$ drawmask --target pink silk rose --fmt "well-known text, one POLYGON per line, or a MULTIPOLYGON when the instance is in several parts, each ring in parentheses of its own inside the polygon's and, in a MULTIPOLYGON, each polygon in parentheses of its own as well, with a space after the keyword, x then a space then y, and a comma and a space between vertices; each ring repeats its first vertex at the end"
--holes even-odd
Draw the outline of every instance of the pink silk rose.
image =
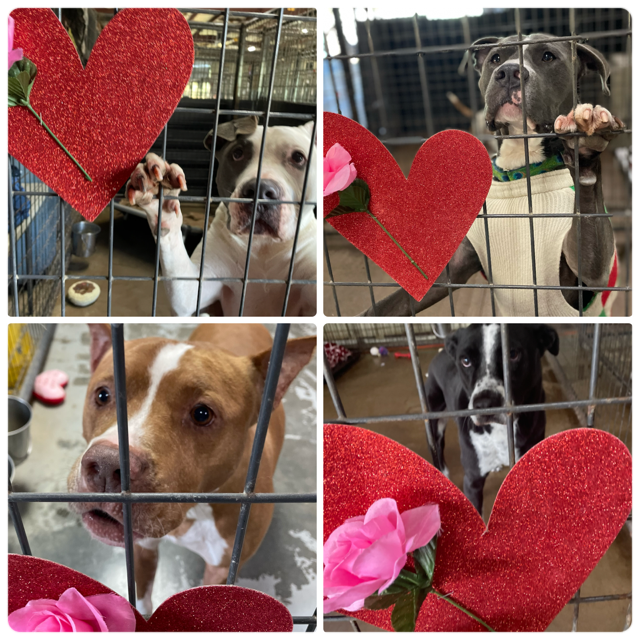
POLYGON ((86 597, 82 596, 75 588, 69 588, 57 600, 47 599, 31 600, 26 606, 11 613, 8 619, 10 627, 16 631, 27 632, 135 632, 136 621, 132 606, 123 598, 114 594, 103 594, 86 597))
POLYGON ((339 143, 335 143, 328 151, 324 159, 323 166, 324 175, 323 194, 325 197, 335 192, 346 189, 357 177, 357 171, 353 163, 351 163, 351 156, 339 143))
POLYGON ((431 504, 405 511, 400 515, 395 499, 385 498, 374 502, 365 515, 347 519, 345 523, 332 532, 324 546, 324 594, 326 598, 324 605, 325 613, 341 609, 355 611, 363 608, 365 599, 377 591, 382 592, 394 582, 406 563, 408 553, 426 545, 437 533, 440 528, 439 505, 431 504))
POLYGON ((13 64, 23 58, 23 49, 19 48, 17 49, 13 49, 14 34, 15 28, 15 20, 9 15, 8 22, 8 68, 10 69, 13 64))

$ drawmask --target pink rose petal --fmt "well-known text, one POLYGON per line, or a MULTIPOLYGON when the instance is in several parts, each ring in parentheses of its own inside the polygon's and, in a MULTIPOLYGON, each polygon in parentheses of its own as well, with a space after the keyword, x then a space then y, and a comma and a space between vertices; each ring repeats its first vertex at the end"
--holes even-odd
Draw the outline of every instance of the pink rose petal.
POLYGON ((10 627, 16 631, 31 632, 35 631, 58 632, 88 632, 135 631, 136 622, 134 613, 128 602, 116 594, 104 594, 85 597, 74 588, 69 588, 60 596, 59 600, 45 599, 29 601, 26 606, 11 613, 8 619, 10 627))
POLYGON ((353 163, 350 163, 351 157, 347 151, 338 142, 330 148, 325 157, 323 163, 323 197, 345 189, 354 181, 357 176, 357 171, 353 163))
POLYGON ((408 552, 425 545, 436 535, 440 527, 439 508, 435 505, 428 505, 400 513, 394 499, 381 499, 372 504, 365 515, 349 519, 331 533, 324 546, 324 608, 325 612, 341 609, 356 611, 364 606, 364 600, 378 590, 382 591, 393 583, 406 564, 408 552))

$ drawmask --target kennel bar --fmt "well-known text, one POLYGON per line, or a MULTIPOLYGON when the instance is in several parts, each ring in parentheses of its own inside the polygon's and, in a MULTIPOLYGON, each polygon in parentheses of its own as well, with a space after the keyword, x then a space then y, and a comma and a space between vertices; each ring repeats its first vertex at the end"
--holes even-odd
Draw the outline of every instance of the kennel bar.
MULTIPOLYGON (((329 55, 325 56, 325 60, 342 60, 356 58, 389 57, 394 57, 406 55, 416 55, 457 51, 464 52, 470 48, 467 44, 457 45, 405 48, 387 51, 359 52, 356 54, 347 54, 329 55)), ((535 41, 538 43, 548 43, 568 41, 586 41, 607 36, 629 36, 633 33, 631 29, 621 29, 617 30, 583 33, 585 34, 560 37, 553 36, 548 39, 542 39, 535 41)), ((480 44, 472 47, 473 51, 485 48, 493 48, 496 44, 480 44)), ((513 42, 512 44, 518 44, 521 46, 526 43, 513 42)))
MULTIPOLYGON (((162 280, 183 280, 197 283, 195 314, 200 315, 203 283, 213 281, 243 284, 239 314, 243 316, 247 284, 285 284, 283 314, 289 301, 291 285, 317 285, 317 280, 293 279, 294 258, 290 262, 286 279, 271 279, 249 278, 249 272, 255 227, 255 218, 258 204, 296 204, 301 213, 305 206, 316 207, 317 202, 305 199, 306 191, 298 201, 259 199, 257 188, 254 199, 212 197, 214 168, 214 150, 211 151, 206 189, 208 197, 180 196, 166 196, 160 187, 158 226, 161 222, 163 199, 176 199, 180 202, 202 202, 205 206, 205 219, 203 224, 202 253, 197 277, 168 277, 159 275, 159 246, 156 242, 153 276, 113 276, 114 209, 144 217, 143 212, 124 207, 115 201, 118 195, 110 203, 108 275, 68 275, 68 258, 64 245, 71 228, 62 218, 70 213, 55 193, 29 190, 14 191, 10 167, 9 172, 9 238, 11 253, 9 280, 11 315, 50 315, 55 303, 58 281, 60 285, 60 315, 66 316, 66 280, 107 280, 107 316, 112 316, 113 281, 151 281, 153 285, 151 315, 156 316, 158 282, 162 280), (59 273, 19 273, 13 206, 14 196, 51 196, 59 199, 59 226, 60 238, 54 241, 61 243, 60 253, 62 260, 59 273), (204 276, 204 259, 211 204, 221 202, 250 202, 254 205, 246 259, 242 277, 217 278, 204 276), (39 285, 50 287, 52 293, 46 311, 40 314, 33 314, 21 307, 22 283, 30 288, 39 285)), ((317 24, 316 15, 284 15, 284 9, 278 9, 276 13, 263 13, 226 10, 182 9, 183 14, 191 13, 223 18, 223 22, 189 22, 190 26, 203 30, 221 30, 223 35, 214 108, 177 107, 175 112, 214 115, 214 130, 217 130, 219 115, 246 116, 254 115, 265 117, 264 139, 269 120, 275 118, 287 118, 314 122, 314 137, 317 124, 316 114, 277 110, 271 112, 271 106, 276 94, 286 97, 290 89, 277 82, 276 63, 289 65, 289 51, 283 52, 282 40, 283 26, 288 28, 298 22, 317 24), (221 104, 226 95, 222 83, 225 79, 224 67, 226 54, 230 45, 227 32, 263 24, 272 23, 275 34, 271 64, 269 72, 269 87, 266 99, 266 109, 222 109, 221 104), (230 22, 231 18, 244 20, 241 24, 230 22)), ((294 104, 313 104, 315 100, 315 82, 308 91, 294 91, 294 104)), ((308 184, 314 141, 312 136, 304 177, 304 186, 308 184)), ((238 103, 237 76, 241 71, 238 55, 234 77, 234 106, 238 103)), ((293 62, 299 75, 310 71, 315 74, 315 56, 313 68, 300 69, 298 56, 294 50, 293 62)), ((166 157, 168 126, 166 124, 161 136, 162 154, 166 157)), ((299 214, 292 252, 294 256, 298 241, 300 218, 299 214)), ((258 182, 265 148, 263 143, 260 155, 258 182)), ((299 76, 289 74, 295 84, 299 76)), ((57 9, 57 16, 62 19, 62 9, 57 9)), ((256 104, 260 96, 251 99, 256 104)), ((10 164, 19 165, 10 158, 10 164)), ((288 43, 293 35, 283 42, 288 43)), ((301 33, 309 32, 306 27, 301 33)), ((261 67, 261 77, 265 70, 261 67)))
MULTIPOLYGON (((418 354, 414 328, 412 324, 406 323, 405 328, 406 335, 408 342, 410 357, 412 363, 416 385, 421 407, 423 413, 427 413, 428 409, 425 390, 423 382, 423 376, 418 354)), ((432 432, 429 428, 428 422, 426 419, 424 423, 427 441, 435 467, 441 471, 444 467, 434 441, 432 432)))
MULTIPOLYGON (((261 175, 266 143, 266 136, 270 113, 275 81, 275 73, 282 28, 282 17, 284 12, 284 8, 280 8, 278 18, 278 23, 272 60, 266 111, 260 151, 258 165, 256 189, 256 194, 259 194, 259 189, 261 181, 261 175)), ((251 226, 245 263, 244 279, 241 295, 239 315, 243 316, 246 294, 246 279, 248 276, 251 258, 251 252, 255 230, 256 216, 258 204, 255 199, 252 213, 251 226)), ((307 168, 305 180, 308 176, 309 163, 307 163, 307 168)), ((301 203, 299 218, 301 217, 303 212, 301 203)), ((204 250, 203 252, 201 266, 204 264, 204 250)), ((295 252, 295 245, 292 251, 292 256, 295 252)), ((313 148, 313 139, 310 144, 313 148)), ((304 200, 304 192, 301 199, 304 200)))
MULTIPOLYGON (((414 324, 406 323, 404 328, 422 413, 385 416, 347 417, 332 373, 325 354, 324 380, 327 385, 338 418, 330 421, 330 424, 364 425, 382 422, 412 421, 419 420, 424 421, 427 444, 432 456, 433 465, 442 472, 442 463, 436 455, 432 437, 427 421, 495 413, 495 409, 482 409, 434 412, 428 411, 424 389, 422 370, 420 366, 414 324)), ((591 355, 589 373, 589 398, 585 400, 570 399, 570 401, 522 405, 513 405, 511 390, 511 373, 507 358, 503 358, 503 377, 505 390, 509 455, 509 468, 515 465, 515 445, 514 416, 524 412, 566 409, 586 409, 591 419, 589 427, 594 427, 595 408, 599 406, 616 405, 631 405, 632 396, 596 398, 596 389, 601 358, 602 324, 595 324, 591 344, 591 355)), ((631 593, 598 596, 580 597, 580 588, 569 603, 574 605, 572 624, 573 631, 577 630, 580 604, 618 600, 629 600, 629 605, 625 621, 624 631, 631 625, 631 593)), ((500 327, 501 350, 503 354, 509 353, 509 325, 501 322, 500 327)), ((324 622, 352 620, 346 615, 324 615, 324 622)), ((351 335, 351 325, 345 325, 351 335)), ((360 631, 358 625, 354 624, 354 630, 360 631)), ((580 325, 580 329, 586 329, 588 325, 580 325)), ((386 325, 393 328, 400 325, 386 325)), ((372 327, 385 325, 367 325, 372 327)), ((563 369, 557 363, 556 368, 563 369)))
MULTIPOLYGON (((131 492, 126 390, 126 378, 123 324, 112 324, 114 377, 121 475, 121 493, 52 493, 14 492, 9 479, 8 499, 11 518, 24 555, 32 555, 27 536, 18 508, 18 503, 45 502, 96 502, 119 503, 123 505, 123 520, 126 570, 129 602, 135 607, 136 599, 133 554, 132 503, 237 503, 241 506, 227 585, 235 584, 248 516, 251 503, 317 503, 316 493, 294 494, 287 493, 257 494, 253 492, 260 464, 286 345, 290 324, 277 324, 270 360, 268 365, 244 492, 239 494, 169 493, 148 494, 131 492)), ((309 631, 315 630, 317 616, 294 616, 294 624, 307 624, 309 631)))
MULTIPOLYGON (((226 9, 224 15, 223 39, 219 65, 217 90, 216 92, 217 100, 216 111, 214 121, 212 144, 209 162, 209 174, 207 184, 207 198, 205 206, 205 219, 203 230, 207 230, 209 226, 211 203, 211 198, 213 186, 213 176, 217 135, 218 131, 220 102, 222 93, 222 82, 226 49, 227 33, 229 18, 229 9, 226 9)), ((204 259, 206 252, 207 233, 203 231, 202 244, 202 255, 200 263, 199 276, 196 304, 196 315, 200 316, 200 309, 204 270, 204 259)), ((256 210, 254 206, 253 217, 255 217, 256 210)), ((256 188, 256 197, 259 196, 259 192, 256 188)), ((245 271, 245 278, 248 272, 245 271)), ((251 234, 254 232, 252 227, 251 234)))
MULTIPOLYGON (((495 409, 453 410, 451 411, 428 411, 420 413, 362 417, 352 418, 346 417, 336 422, 352 425, 372 424, 382 422, 402 422, 418 420, 435 420, 447 418, 469 417, 475 415, 491 415, 495 414, 495 409)), ((514 405, 509 408, 509 413, 515 414, 538 411, 571 409, 576 408, 587 408, 595 406, 629 405, 632 400, 632 396, 617 397, 600 399, 592 399, 546 403, 538 403, 523 405, 514 405)))
MULTIPOLYGON (((300 202, 300 212, 296 224, 296 228, 294 236, 293 247, 287 277, 287 286, 281 315, 285 317, 290 295, 291 285, 293 281, 293 272, 295 261, 296 248, 299 240, 299 235, 302 217, 301 215, 304 202, 300 202)), ((310 147, 302 190, 303 198, 306 193, 309 177, 309 171, 313 155, 317 130, 317 120, 313 121, 310 147)), ((253 224, 255 225, 255 216, 253 224)), ((249 253, 247 259, 249 259, 249 253)))
MULTIPOLYGON (((289 325, 277 325, 272 353, 268 366, 267 374, 259 411, 257 425, 248 467, 244 489, 244 494, 252 494, 255 488, 257 477, 277 388, 278 378, 281 368, 289 330, 289 325)), ((245 501, 241 506, 236 533, 227 583, 232 586, 235 582, 250 512, 251 503, 245 501)))
MULTIPOLYGON (((387 50, 374 50, 368 10, 362 23, 364 31, 358 37, 359 46, 367 41, 368 51, 349 50, 338 11, 334 9, 335 28, 341 53, 330 55, 326 32, 324 36, 326 55, 337 112, 341 113, 340 103, 341 98, 333 70, 333 60, 339 61, 344 65, 346 88, 354 120, 358 121, 349 62, 370 60, 378 113, 386 113, 383 94, 378 89, 379 72, 376 60, 389 57, 416 56, 418 63, 418 71, 427 138, 433 133, 432 108, 424 59, 425 55, 458 51, 471 55, 472 51, 494 48, 496 44, 472 45, 469 18, 465 15, 461 20, 464 43, 422 46, 416 13, 413 17, 412 27, 416 46, 387 50)), ((549 214, 532 214, 531 184, 528 139, 557 138, 556 134, 527 133, 526 101, 523 97, 523 134, 516 136, 501 135, 499 131, 495 136, 477 135, 482 141, 521 138, 525 140, 525 162, 528 214, 516 214, 501 217, 528 218, 529 224, 532 277, 532 284, 519 287, 533 292, 534 315, 538 316, 538 291, 544 288, 537 284, 537 274, 533 219, 552 216, 549 214)), ((630 278, 629 262, 630 252, 626 252, 626 285, 600 289, 584 285, 582 277, 582 217, 614 217, 614 213, 580 214, 579 208, 580 188, 578 175, 580 158, 575 152, 575 209, 573 214, 559 214, 562 218, 579 214, 576 225, 578 254, 577 269, 577 287, 555 287, 548 290, 578 291, 578 316, 582 316, 584 311, 583 296, 585 290, 597 292, 606 290, 620 292, 625 296, 625 309, 629 310, 630 278)), ((578 85, 576 59, 576 43, 601 38, 626 38, 626 53, 631 61, 631 24, 628 29, 592 30, 580 34, 576 33, 576 10, 572 8, 568 10, 571 36, 551 36, 538 42, 570 42, 572 50, 573 94, 574 109, 578 102, 578 85)), ((323 224, 325 243, 325 259, 330 277, 323 285, 332 289, 336 316, 342 316, 336 287, 347 286, 368 287, 372 297, 373 286, 389 286, 399 289, 398 283, 372 283, 368 269, 366 281, 335 280, 329 261, 328 237, 337 235, 323 224)), ((423 143, 426 137, 390 137, 387 125, 380 120, 380 140, 387 146, 411 143, 423 143)), ((433 286, 446 287, 450 303, 451 317, 455 316, 455 307, 452 292, 465 286, 451 281, 448 265, 433 286)), ((523 24, 520 8, 513 11, 518 41, 514 43, 518 47, 521 86, 524 81, 522 73, 524 40, 522 40, 523 24)), ((509 288, 508 285, 496 285, 489 272, 486 284, 471 285, 475 288, 490 290, 491 314, 496 316, 494 288, 509 288)), ((472 113, 477 113, 476 83, 471 65, 467 65, 467 76, 472 113)), ((478 218, 485 218, 485 235, 489 266, 491 261, 490 238, 487 219, 496 216, 486 215, 486 204, 478 218)), ((373 301, 370 308, 371 315, 377 315, 377 306, 373 301)), ((631 129, 625 128, 614 135, 632 134, 631 129)), ((414 300, 409 300, 411 315, 415 315, 414 300)), ((574 139, 577 150, 579 133, 569 135, 574 139)), ((630 239, 627 233, 625 247, 629 248, 630 239)), ((630 214, 624 213, 625 225, 630 214)))

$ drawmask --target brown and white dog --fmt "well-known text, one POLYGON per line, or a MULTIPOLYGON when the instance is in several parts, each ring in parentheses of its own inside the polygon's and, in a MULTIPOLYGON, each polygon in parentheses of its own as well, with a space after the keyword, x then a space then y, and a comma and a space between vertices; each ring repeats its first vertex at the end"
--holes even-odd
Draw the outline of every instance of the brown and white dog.
MULTIPOLYGON (((260 154, 264 127, 258 126, 256 117, 245 117, 219 125, 215 142, 218 167, 216 182, 220 197, 255 198, 268 200, 298 202, 303 198, 304 177, 309 167, 304 201, 316 201, 316 159, 308 156, 312 141, 313 122, 298 126, 268 126, 258 188, 257 185, 260 154)), ((292 204, 264 202, 257 205, 249 277, 256 279, 287 280, 290 263, 294 259, 293 280, 316 280, 316 220, 311 203, 302 207, 292 204), (293 244, 300 215, 300 229, 294 256, 293 244)), ((168 199, 164 201, 159 242, 163 275, 178 278, 191 277, 195 280, 164 280, 174 315, 187 316, 195 314, 202 252, 202 241, 189 257, 181 233, 182 215, 178 200, 168 199)), ((234 203, 218 205, 208 230, 203 275, 207 278, 243 278, 254 204, 234 203)), ((153 234, 157 237, 158 199, 159 185, 166 187, 165 195, 175 196, 187 189, 186 176, 179 165, 169 163, 155 154, 150 154, 136 167, 125 189, 128 201, 141 207, 145 212, 153 234)), ((285 285, 276 283, 250 283, 247 287, 243 316, 280 316, 284 305, 285 285)), ((239 315, 242 282, 209 280, 203 282, 201 309, 213 313, 218 302, 225 316, 239 315)), ((292 285, 286 315, 314 316, 316 312, 316 284, 292 285)), ((209 132, 203 142, 209 150, 213 142, 213 132, 209 132)))
MULTIPOLYGON (((132 493, 178 492, 183 493, 243 493, 272 342, 270 334, 262 325, 238 324, 208 324, 199 326, 185 343, 156 337, 125 341, 127 405, 132 493)), ((144 614, 152 614, 151 597, 161 538, 166 538, 199 554, 205 561, 204 585, 226 582, 240 506, 236 504, 149 504, 134 504, 132 508, 137 607, 144 614)), ((111 335, 108 325, 90 325, 92 374, 86 396, 83 417, 83 435, 89 446, 72 467, 68 480, 69 492, 120 493, 121 487, 111 335)), ((316 346, 316 336, 288 340, 255 489, 257 493, 273 492, 273 475, 284 439, 285 419, 281 399, 292 381, 310 359, 316 346)), ((88 502, 71 504, 92 536, 109 545, 123 546, 122 504, 88 502)), ((268 530, 273 512, 273 504, 253 504, 239 566, 254 554, 268 530)))

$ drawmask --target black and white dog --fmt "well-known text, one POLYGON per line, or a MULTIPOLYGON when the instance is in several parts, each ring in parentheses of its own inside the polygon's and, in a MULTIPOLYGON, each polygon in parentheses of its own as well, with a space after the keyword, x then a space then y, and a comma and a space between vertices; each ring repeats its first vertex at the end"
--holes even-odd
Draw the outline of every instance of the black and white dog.
MULTIPOLYGON (((499 324, 469 325, 447 336, 444 349, 430 363, 426 385, 427 404, 430 411, 486 409, 495 408, 495 414, 457 418, 462 463, 464 470, 463 492, 482 516, 483 488, 488 474, 508 464, 508 454, 506 416, 502 411, 505 404, 502 345, 499 324)), ((560 350, 557 331, 544 324, 509 324, 509 360, 513 405, 544 403, 545 397, 542 381, 541 358, 546 350, 556 356, 560 350)), ((518 413, 514 421, 516 460, 544 438, 546 420, 545 411, 518 413)), ((438 420, 429 420, 429 427, 446 476, 449 472, 444 463, 444 435, 447 422, 445 418, 438 420)))
MULTIPOLYGON (((600 316, 611 305, 612 297, 596 288, 615 285, 617 270, 613 229, 609 218, 573 216, 575 201, 575 138, 569 135, 578 132, 580 213, 605 213, 600 174, 600 155, 617 132, 624 128, 622 121, 600 105, 581 103, 573 110, 573 73, 571 44, 567 41, 550 41, 546 34, 531 34, 523 48, 522 79, 516 37, 485 37, 473 43, 480 47, 470 57, 470 62, 480 76, 479 87, 485 101, 484 117, 489 130, 505 135, 517 136, 524 134, 523 103, 527 113, 527 134, 554 134, 558 137, 533 138, 528 141, 528 156, 522 138, 517 137, 501 140, 498 154, 493 161, 493 182, 486 200, 490 232, 486 233, 485 220, 477 219, 436 282, 463 285, 476 273, 492 274, 494 285, 545 285, 559 288, 538 291, 536 313, 532 292, 524 287, 517 289, 495 288, 496 304, 502 316, 578 316, 581 301, 583 315, 600 316), (532 274, 531 245, 533 234, 528 218, 515 215, 542 214, 535 222, 536 279, 532 274), (586 288, 581 299, 576 288, 579 272, 586 288), (527 186, 527 161, 529 166, 531 193, 527 186), (491 261, 486 247, 491 244, 491 261)), ((576 46, 578 80, 591 72, 599 74, 603 92, 608 95, 609 66, 603 54, 579 42, 576 46)), ((411 296, 401 289, 379 302, 363 315, 411 315, 411 296)), ((413 304, 415 313, 427 308, 448 295, 448 287, 433 287, 420 302, 413 304)))

